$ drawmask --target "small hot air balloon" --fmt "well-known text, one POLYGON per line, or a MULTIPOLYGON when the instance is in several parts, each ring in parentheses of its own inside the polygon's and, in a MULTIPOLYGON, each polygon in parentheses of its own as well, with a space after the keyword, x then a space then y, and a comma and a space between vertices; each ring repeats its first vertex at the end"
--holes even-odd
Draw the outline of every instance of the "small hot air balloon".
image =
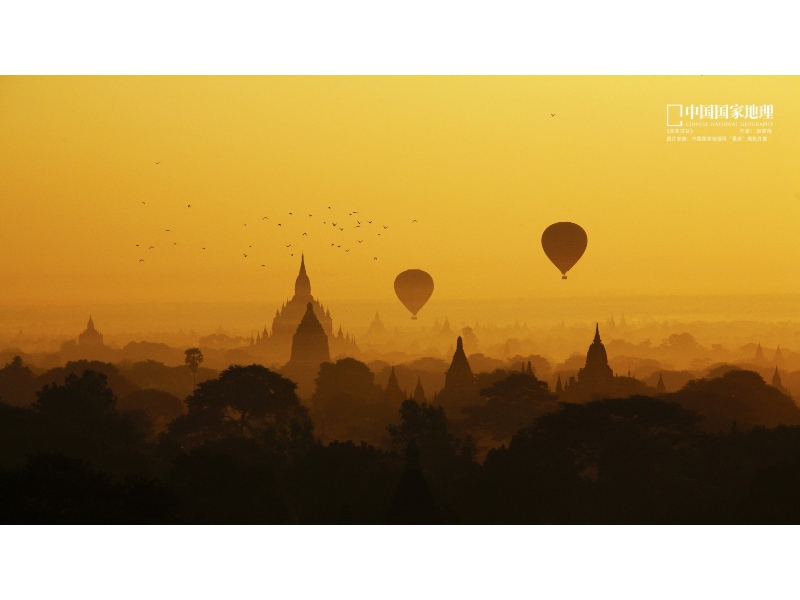
POLYGON ((397 296, 404 305, 412 314, 412 321, 417 319, 416 314, 426 303, 431 296, 434 288, 434 283, 432 278, 427 272, 417 269, 410 269, 399 274, 394 281, 394 288, 397 296))
POLYGON ((569 222, 557 222, 546 228, 542 235, 541 242, 545 253, 550 260, 562 272, 562 279, 567 279, 566 273, 574 266, 584 253, 588 242, 587 234, 579 225, 569 222))

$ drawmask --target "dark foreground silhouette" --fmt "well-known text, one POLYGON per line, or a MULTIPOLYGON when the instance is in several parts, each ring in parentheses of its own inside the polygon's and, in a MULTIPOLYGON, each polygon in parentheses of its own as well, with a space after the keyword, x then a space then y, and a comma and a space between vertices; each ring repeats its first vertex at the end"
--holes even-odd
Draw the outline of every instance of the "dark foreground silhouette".
POLYGON ((441 523, 800 523, 800 412, 790 399, 753 372, 740 370, 692 383, 671 394, 590 400, 584 403, 562 403, 530 372, 494 373, 477 400, 471 399, 460 414, 449 415, 439 404, 398 398, 392 415, 377 407, 394 396, 379 389, 356 361, 322 369, 312 411, 330 416, 340 400, 356 426, 330 422, 336 433, 368 431, 374 443, 351 439, 321 441, 319 428, 291 381, 260 365, 234 366, 203 382, 178 407, 172 394, 128 390, 119 372, 69 369, 47 375, 46 383, 33 390, 34 376, 17 362, 7 368, 0 407, 0 523, 23 523, 430 524, 441 523), (503 440, 479 460, 474 435, 503 440), (368 429, 377 420, 381 437, 368 429))

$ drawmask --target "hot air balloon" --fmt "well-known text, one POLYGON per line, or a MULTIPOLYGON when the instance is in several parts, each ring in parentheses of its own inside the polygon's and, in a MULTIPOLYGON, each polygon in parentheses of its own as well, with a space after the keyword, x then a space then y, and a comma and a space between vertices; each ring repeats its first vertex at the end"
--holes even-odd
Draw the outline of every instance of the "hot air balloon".
POLYGON ((562 279, 567 279, 566 273, 574 266, 584 253, 587 246, 587 234, 579 225, 569 222, 557 222, 546 228, 542 235, 541 242, 545 253, 550 260, 562 272, 562 279))
POLYGON ((394 288, 397 296, 404 305, 412 314, 412 321, 417 319, 416 314, 426 303, 431 296, 434 288, 434 283, 432 278, 427 272, 417 269, 410 269, 399 274, 394 281, 394 288))

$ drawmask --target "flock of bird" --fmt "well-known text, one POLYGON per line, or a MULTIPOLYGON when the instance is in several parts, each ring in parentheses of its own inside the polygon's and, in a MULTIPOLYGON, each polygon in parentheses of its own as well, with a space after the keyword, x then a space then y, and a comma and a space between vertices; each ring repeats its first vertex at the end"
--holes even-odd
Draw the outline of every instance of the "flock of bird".
MULTIPOLYGON (((362 216, 358 210, 349 210, 346 217, 337 213, 332 206, 327 206, 322 215, 311 213, 298 213, 294 211, 259 217, 257 224, 272 227, 272 231, 265 234, 270 241, 280 241, 285 251, 293 257, 301 243, 310 238, 327 238, 326 245, 334 251, 343 251, 346 256, 352 251, 366 251, 372 248, 372 261, 378 261, 378 254, 371 242, 379 242, 388 235, 390 225, 376 219, 362 216)), ((251 243, 241 253, 242 260, 252 260, 254 256, 251 243)), ((156 245, 147 245, 147 251, 156 251, 156 245)), ((144 249, 145 245, 136 243, 135 248, 144 249)), ((139 264, 147 260, 140 255, 138 259, 139 264)), ((209 245, 199 246, 200 250, 205 251, 209 245)), ((412 219, 410 225, 418 223, 418 219, 412 219)), ((172 229, 164 229, 164 233, 172 233, 172 229)), ((192 204, 186 204, 187 210, 192 209, 192 204)), ((253 222, 249 228, 257 232, 259 228, 252 228, 253 222)), ((177 246, 179 242, 173 241, 171 246, 177 246)), ((155 165, 160 165, 161 161, 156 161, 155 165)), ((243 223, 243 227, 248 227, 248 223, 243 223)), ((141 205, 147 205, 144 200, 141 205)), ((265 268, 266 263, 260 265, 265 268)))

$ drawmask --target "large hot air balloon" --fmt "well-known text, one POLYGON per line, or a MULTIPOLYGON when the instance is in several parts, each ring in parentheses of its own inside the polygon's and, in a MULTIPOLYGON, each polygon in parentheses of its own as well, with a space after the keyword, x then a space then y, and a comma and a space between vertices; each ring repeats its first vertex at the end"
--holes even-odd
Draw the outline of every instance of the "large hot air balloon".
POLYGON ((399 274, 394 281, 394 288, 397 296, 404 305, 412 314, 412 320, 418 319, 416 314, 426 303, 431 296, 434 288, 434 283, 432 278, 427 272, 417 269, 410 269, 399 274))
POLYGON ((587 234, 579 225, 569 222, 557 222, 546 228, 542 235, 541 242, 545 253, 551 261, 562 272, 562 279, 567 279, 566 273, 576 264, 583 254, 587 246, 587 234))

